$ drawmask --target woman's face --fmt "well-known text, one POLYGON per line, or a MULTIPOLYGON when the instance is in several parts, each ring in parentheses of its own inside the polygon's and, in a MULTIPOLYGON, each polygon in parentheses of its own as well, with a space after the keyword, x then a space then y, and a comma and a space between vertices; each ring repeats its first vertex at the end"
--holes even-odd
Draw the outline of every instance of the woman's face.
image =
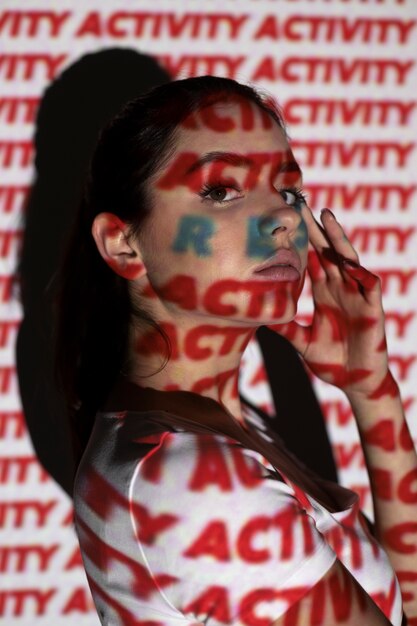
POLYGON ((216 323, 224 325, 230 320, 255 326, 289 321, 294 317, 305 274, 308 240, 307 230, 302 215, 303 198, 300 194, 301 174, 282 129, 254 104, 244 103, 219 103, 189 116, 178 130, 175 151, 150 183, 152 206, 151 216, 140 234, 141 251, 151 289, 145 290, 152 299, 156 295, 170 313, 216 318, 216 323), (255 272, 277 254, 275 270, 262 273, 255 272))

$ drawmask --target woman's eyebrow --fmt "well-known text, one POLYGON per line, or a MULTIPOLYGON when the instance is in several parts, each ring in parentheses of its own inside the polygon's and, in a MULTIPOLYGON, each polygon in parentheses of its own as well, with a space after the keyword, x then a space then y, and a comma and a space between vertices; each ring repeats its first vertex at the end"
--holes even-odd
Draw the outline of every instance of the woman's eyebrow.
POLYGON ((302 177, 302 171, 298 163, 295 159, 291 159, 293 160, 285 161, 280 164, 279 165, 274 173, 274 175, 278 175, 283 173, 287 173, 289 172, 294 173, 294 172, 298 174, 301 179, 302 177))
POLYGON ((211 162, 223 162, 234 166, 247 167, 254 165, 254 160, 249 157, 235 153, 229 152, 214 151, 205 154, 196 160, 187 170, 186 174, 190 174, 192 173, 204 165, 211 162))
POLYGON ((297 185, 303 185, 303 174, 301 169, 297 161, 293 158, 289 160, 284 161, 277 165, 277 167, 272 169, 271 174, 271 179, 274 180, 278 177, 287 174, 288 182, 293 184, 297 183, 297 185))
POLYGON ((265 158, 266 154, 260 153, 258 158, 256 153, 250 156, 231 152, 217 151, 213 151, 207 153, 196 159, 185 172, 186 177, 208 163, 219 163, 221 162, 240 167, 247 167, 255 169, 259 175, 261 168, 266 165, 270 164, 271 170, 271 177, 273 179, 282 174, 290 174, 292 179, 302 180, 302 172, 298 163, 292 156, 284 153, 271 153, 269 156, 271 160, 265 158), (288 160, 284 160, 285 156, 290 157, 288 160))

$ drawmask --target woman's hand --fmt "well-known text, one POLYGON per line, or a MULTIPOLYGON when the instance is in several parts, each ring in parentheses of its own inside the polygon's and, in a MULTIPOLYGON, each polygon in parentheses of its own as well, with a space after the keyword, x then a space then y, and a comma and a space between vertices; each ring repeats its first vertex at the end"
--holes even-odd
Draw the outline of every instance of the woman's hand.
POLYGON ((288 338, 303 357, 310 369, 321 379, 338 387, 347 393, 375 399, 386 394, 394 395, 398 392, 397 386, 389 371, 385 335, 380 279, 360 265, 358 256, 335 217, 327 208, 321 214, 322 227, 314 218, 310 209, 305 205, 303 212, 313 250, 309 253, 308 272, 311 278, 314 312, 311 326, 305 327, 294 321, 287 324, 268 326, 288 338))

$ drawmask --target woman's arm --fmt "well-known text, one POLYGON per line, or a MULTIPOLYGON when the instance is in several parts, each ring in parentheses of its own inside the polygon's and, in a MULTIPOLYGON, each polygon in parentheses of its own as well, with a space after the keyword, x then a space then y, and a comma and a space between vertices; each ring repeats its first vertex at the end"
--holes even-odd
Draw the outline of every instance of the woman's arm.
POLYGON ((397 385, 393 382, 386 386, 390 391, 378 398, 370 399, 363 395, 351 393, 347 395, 353 410, 360 435, 371 486, 374 511, 376 537, 386 551, 398 577, 402 593, 404 609, 410 625, 417 624, 417 454, 404 415, 400 396, 397 385))
POLYGON ((417 593, 413 591, 417 582, 417 456, 404 416, 398 387, 389 369, 380 279, 359 264, 359 257, 333 214, 328 209, 322 212, 322 227, 314 218, 309 208, 304 206, 303 215, 309 231, 309 237, 314 250, 310 255, 308 268, 312 286, 314 312, 311 327, 302 327, 294 321, 284 325, 269 326, 290 340, 313 372, 321 379, 343 390, 350 401, 360 434, 368 470, 375 510, 375 521, 377 536, 386 550, 400 583, 405 611, 410 626, 417 626, 417 593))

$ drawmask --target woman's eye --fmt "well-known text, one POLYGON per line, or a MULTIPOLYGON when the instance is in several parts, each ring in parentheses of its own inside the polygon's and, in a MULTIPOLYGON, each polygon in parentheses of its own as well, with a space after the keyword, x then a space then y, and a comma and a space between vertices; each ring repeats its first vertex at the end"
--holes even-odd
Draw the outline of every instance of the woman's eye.
POLYGON ((215 202, 222 203, 230 201, 237 198, 241 197, 241 192, 237 189, 232 187, 222 186, 218 186, 216 187, 207 187, 203 189, 200 195, 205 199, 209 199, 215 202))
POLYGON ((298 190, 292 189, 294 190, 288 189, 284 189, 279 191, 284 200, 287 205, 292 206, 298 209, 305 203, 306 199, 302 192, 298 190))

